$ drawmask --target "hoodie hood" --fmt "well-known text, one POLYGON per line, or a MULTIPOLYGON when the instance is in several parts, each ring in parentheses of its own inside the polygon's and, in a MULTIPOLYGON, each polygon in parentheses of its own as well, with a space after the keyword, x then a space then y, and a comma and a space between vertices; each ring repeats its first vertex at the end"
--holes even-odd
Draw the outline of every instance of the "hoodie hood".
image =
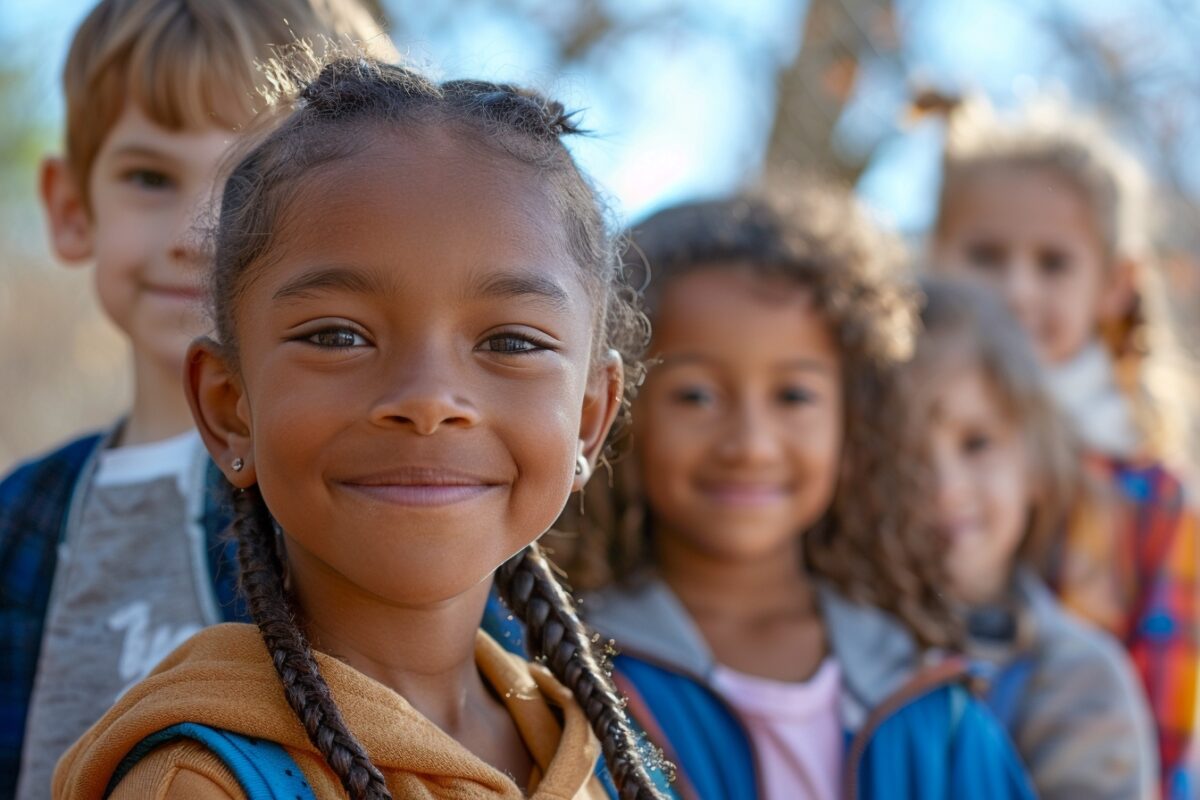
MULTIPOLYGON (((100 797, 122 758, 147 735, 180 722, 193 722, 279 743, 300 763, 319 797, 326 783, 333 796, 341 796, 340 784, 308 737, 285 698, 280 681, 255 626, 225 623, 200 632, 169 656, 148 678, 131 689, 62 759, 55 774, 54 797, 73 800, 100 797), (316 764, 319 775, 310 774, 308 767, 316 764)), ((474 755, 410 705, 402 696, 332 657, 318 652, 314 656, 347 724, 393 787, 401 787, 404 796, 422 796, 419 787, 430 787, 440 795, 518 798, 525 796, 512 780, 474 755)), ((534 798, 559 798, 586 796, 600 748, 586 719, 568 691, 544 668, 510 655, 482 631, 476 640, 476 664, 506 705, 534 761, 540 778, 534 798), (561 722, 550 706, 561 712, 561 722)))
MULTIPOLYGON (((852 731, 861 726, 870 710, 901 688, 924 662, 915 640, 894 617, 874 607, 851 601, 823 582, 817 582, 818 602, 833 656, 837 660, 842 676, 842 719, 852 731)), ((717 660, 680 600, 660 578, 653 578, 633 588, 611 587, 585 598, 580 608, 588 623, 604 636, 613 638, 619 651, 686 675, 709 687, 717 660)))

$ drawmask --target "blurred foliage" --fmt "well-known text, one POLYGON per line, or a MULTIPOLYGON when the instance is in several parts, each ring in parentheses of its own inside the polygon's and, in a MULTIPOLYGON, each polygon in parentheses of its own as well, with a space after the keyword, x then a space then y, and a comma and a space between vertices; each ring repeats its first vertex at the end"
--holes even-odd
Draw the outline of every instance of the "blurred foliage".
POLYGON ((33 106, 26 68, 18 63, 0 63, 0 224, 8 230, 0 229, 0 238, 11 241, 14 233, 12 227, 25 225, 32 211, 30 202, 35 198, 34 181, 38 162, 55 134, 51 125, 30 112, 33 106))

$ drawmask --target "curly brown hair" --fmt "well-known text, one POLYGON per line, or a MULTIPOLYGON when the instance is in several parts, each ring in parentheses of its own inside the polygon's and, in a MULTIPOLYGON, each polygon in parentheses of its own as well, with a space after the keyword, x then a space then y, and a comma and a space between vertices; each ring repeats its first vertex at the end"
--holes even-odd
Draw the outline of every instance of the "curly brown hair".
MULTIPOLYGON (((895 613, 924 646, 945 646, 955 642, 957 627, 937 588, 943 583, 936 543, 924 534, 922 507, 926 497, 921 470, 910 470, 896 367, 911 354, 915 321, 914 291, 899 278, 899 247, 869 222, 845 191, 824 185, 807 189, 747 194, 723 200, 685 204, 658 213, 633 229, 630 241, 654 275, 644 295, 651 321, 662 294, 674 279, 700 269, 740 270, 765 278, 783 278, 807 289, 833 335, 842 357, 845 430, 841 473, 833 502, 821 519, 803 534, 807 568, 849 596, 895 613)), ((574 533, 554 534, 560 560, 577 588, 592 589, 609 583, 638 581, 653 565, 653 514, 641 496, 633 458, 623 458, 613 465, 610 486, 593 480, 582 516, 567 512, 558 526, 574 533)))

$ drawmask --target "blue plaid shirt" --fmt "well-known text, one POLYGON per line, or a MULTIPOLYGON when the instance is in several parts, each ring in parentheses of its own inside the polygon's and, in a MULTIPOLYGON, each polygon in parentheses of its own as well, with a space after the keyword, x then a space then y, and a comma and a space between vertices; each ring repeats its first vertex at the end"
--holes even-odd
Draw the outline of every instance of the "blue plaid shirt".
MULTIPOLYGON (((110 436, 94 434, 76 440, 42 458, 22 464, 0 483, 0 798, 14 795, 27 718, 59 551, 66 532, 69 511, 80 481, 91 473, 89 467, 110 436)), ((207 539, 210 574, 224 621, 250 621, 244 605, 236 596, 236 549, 233 542, 220 536, 229 525, 230 513, 221 503, 221 475, 211 463, 206 478, 207 488, 203 524, 207 539)))

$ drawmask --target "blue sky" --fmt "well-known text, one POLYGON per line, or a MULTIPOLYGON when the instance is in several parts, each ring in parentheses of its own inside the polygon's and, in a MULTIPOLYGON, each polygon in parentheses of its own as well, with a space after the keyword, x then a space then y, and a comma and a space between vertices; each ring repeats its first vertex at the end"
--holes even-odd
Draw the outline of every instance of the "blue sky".
MULTIPOLYGON (((596 62, 556 71, 547 33, 489 8, 486 2, 458 1, 450 24, 439 23, 435 12, 411 11, 407 39, 396 43, 409 59, 444 77, 467 75, 527 83, 583 110, 583 124, 595 134, 571 145, 588 172, 607 190, 621 219, 631 219, 677 199, 727 192, 757 175, 771 118, 772 74, 794 54, 805 10, 805 0, 706 0, 702 2, 610 0, 618 18, 636 22, 666 8, 686 8, 685 24, 678 33, 654 28, 626 38, 596 62)), ((1024 94, 1070 85, 1071 73, 1055 69, 1053 43, 1029 18, 1041 8, 1064 9, 1098 24, 1127 20, 1132 0, 896 0, 906 45, 905 58, 918 78, 948 87, 982 89, 1002 107, 1018 101, 1024 94)), ((929 221, 938 178, 939 130, 930 123, 908 131, 898 127, 908 89, 874 73, 867 63, 841 130, 845 147, 874 148, 873 159, 859 186, 860 195, 887 221, 910 233, 922 230, 929 221)), ((73 29, 91 5, 91 0, 5 0, 0 6, 0 48, 27 68, 35 115, 55 122, 62 116, 56 80, 73 29)))

